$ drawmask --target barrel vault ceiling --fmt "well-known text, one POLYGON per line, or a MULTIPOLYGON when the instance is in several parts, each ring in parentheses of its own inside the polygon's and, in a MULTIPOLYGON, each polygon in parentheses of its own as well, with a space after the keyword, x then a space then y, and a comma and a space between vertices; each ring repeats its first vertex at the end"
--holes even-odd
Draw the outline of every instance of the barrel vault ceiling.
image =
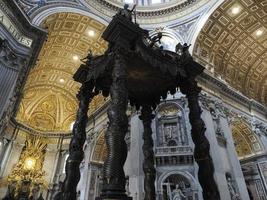
MULTIPOLYGON (((23 92, 23 98, 20 104, 20 108, 16 118, 18 122, 36 131, 44 132, 63 133, 67 133, 71 131, 71 127, 75 119, 77 107, 76 95, 79 89, 80 85, 73 81, 72 77, 81 63, 80 59, 85 57, 90 49, 96 54, 102 54, 105 50, 107 45, 103 39, 101 39, 101 35, 106 26, 86 16, 72 13, 58 13, 48 17, 42 25, 48 30, 48 39, 44 44, 39 56, 37 64, 31 71, 23 92)), ((103 101, 103 97, 98 97, 97 102, 103 101)), ((93 103, 95 107, 99 104, 93 103)))
POLYGON ((209 18, 199 35, 194 48, 194 56, 197 60, 199 62, 206 66, 207 69, 216 76, 226 81, 231 86, 250 98, 255 99, 263 104, 267 105, 267 22, 267 0, 226 0, 209 18))
POLYGON ((232 130, 232 134, 234 141, 235 148, 239 158, 242 158, 246 156, 250 156, 254 154, 258 153, 262 151, 262 148, 260 143, 256 136, 248 124, 242 121, 235 121, 231 126, 232 130))
MULTIPOLYGON (((81 63, 79 59, 85 57, 91 48, 94 54, 102 54, 108 45, 101 39, 101 35, 106 26, 93 19, 79 14, 69 13, 58 13, 48 17, 42 25, 48 30, 48 38, 41 51, 38 62, 31 72, 25 87, 22 100, 19 111, 16 118, 18 122, 32 129, 40 132, 69 133, 75 118, 77 107, 76 95, 80 85, 71 80, 73 75, 81 63)), ((197 61, 206 66, 207 70, 211 73, 227 82, 231 86, 245 95, 258 101, 266 105, 267 101, 267 15, 267 5, 266 1, 247 0, 226 0, 209 18, 200 33, 194 46, 193 56, 197 61)), ((104 101, 102 97, 98 97, 92 104, 95 110, 104 101)))

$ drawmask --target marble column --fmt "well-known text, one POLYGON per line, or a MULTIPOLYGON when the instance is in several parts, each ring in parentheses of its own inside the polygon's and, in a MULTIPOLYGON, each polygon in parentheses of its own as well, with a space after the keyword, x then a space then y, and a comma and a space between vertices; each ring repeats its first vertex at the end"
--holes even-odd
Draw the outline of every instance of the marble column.
POLYGON ((92 146, 93 146, 90 140, 87 137, 86 144, 86 149, 83 151, 85 152, 83 169, 82 168, 81 177, 82 177, 78 185, 78 188, 81 193, 80 194, 80 199, 86 199, 88 195, 89 189, 89 184, 90 176, 89 178, 90 168, 90 159, 92 151, 92 146))
POLYGON ((231 199, 227 184, 226 178, 225 175, 225 171, 223 167, 224 165, 223 161, 224 162, 228 162, 221 152, 220 147, 217 140, 215 130, 213 124, 214 123, 211 115, 209 111, 203 109, 202 115, 201 116, 206 125, 206 130, 205 134, 210 144, 210 150, 214 165, 214 176, 217 183, 219 192, 220 194, 221 200, 229 200, 231 199))
POLYGON ((235 149, 234 142, 230 128, 228 122, 226 118, 221 118, 221 127, 224 133, 224 135, 227 141, 227 145, 226 148, 231 165, 232 169, 233 177, 235 179, 239 192, 239 194, 242 200, 249 199, 249 197, 247 189, 241 167, 240 162, 239 162, 237 153, 235 149))
POLYGON ((3 139, 2 147, 1 152, 1 159, 0 163, 1 161, 0 170, 0 177, 3 177, 4 172, 9 158, 12 151, 13 143, 13 141, 5 139, 3 139))
POLYGON ((127 159, 124 166, 125 172, 126 175, 129 176, 129 184, 130 196, 133 197, 133 200, 137 200, 142 199, 142 196, 144 192, 144 173, 142 168, 142 164, 144 159, 144 156, 142 151, 142 147, 143 143, 142 134, 144 130, 141 122, 137 114, 131 117, 130 124, 130 131, 131 135, 130 140, 131 147, 129 152, 128 153, 127 159))

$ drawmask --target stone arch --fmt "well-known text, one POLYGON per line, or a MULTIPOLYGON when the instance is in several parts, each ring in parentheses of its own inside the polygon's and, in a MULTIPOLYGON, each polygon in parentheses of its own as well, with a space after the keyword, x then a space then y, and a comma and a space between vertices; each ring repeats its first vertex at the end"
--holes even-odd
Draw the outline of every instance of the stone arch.
POLYGON ((258 137, 253 131, 251 127, 248 123, 243 120, 236 120, 231 123, 231 126, 232 134, 236 150, 239 158, 243 158, 249 156, 251 156, 258 153, 262 151, 262 146, 258 137))
MULTIPOLYGON (((182 36, 178 33, 172 29, 168 28, 164 28, 161 32, 162 32, 163 36, 161 40, 162 44, 164 44, 164 42, 168 42, 172 43, 172 44, 174 47, 173 49, 175 50, 175 45, 179 43, 179 42, 183 44, 184 42, 185 44, 185 42, 182 36)), ((156 35, 157 34, 156 30, 154 30, 150 32, 150 34, 152 37, 156 35)), ((168 48, 167 50, 169 50, 168 48)))
POLYGON ((161 109, 162 109, 169 106, 173 106, 177 108, 178 111, 179 109, 182 113, 183 116, 185 114, 184 110, 181 105, 180 105, 176 102, 170 102, 166 101, 168 102, 162 103, 157 107, 156 112, 157 113, 159 113, 161 109))
POLYGON ((194 30, 190 40, 190 44, 192 44, 193 48, 190 48, 189 50, 192 55, 195 48, 196 41, 199 34, 207 21, 212 14, 225 0, 215 0, 209 10, 208 10, 201 15, 198 20, 197 23, 195 31, 194 30))
POLYGON ((266 30, 266 23, 264 20, 264 16, 258 17, 258 13, 264 12, 265 8, 263 4, 259 1, 251 1, 247 4, 240 0, 233 1, 231 0, 226 0, 205 20, 205 24, 202 28, 194 42, 193 56, 197 62, 206 67, 206 70, 211 74, 229 85, 244 95, 265 105, 267 101, 266 92, 266 63, 267 57, 265 56, 266 50, 262 45, 267 41, 263 30, 266 30), (261 52, 257 50, 261 48, 261 52), (257 10, 254 9, 256 6, 257 10))
POLYGON ((158 182, 157 186, 157 190, 160 191, 162 190, 162 187, 165 180, 172 175, 178 175, 183 177, 190 183, 192 190, 197 190, 198 188, 198 184, 195 178, 188 172, 186 171, 175 170, 167 172, 166 172, 161 175, 160 176, 158 179, 157 184, 158 182))
POLYGON ((160 104, 156 110, 157 115, 156 116, 156 123, 157 147, 165 147, 170 145, 168 145, 171 139, 172 140, 178 145, 175 146, 181 146, 188 145, 189 143, 189 137, 185 121, 186 121, 186 117, 184 109, 176 102, 168 102, 160 104))
POLYGON ((37 12, 32 18, 32 24, 37 25, 35 26, 40 26, 44 21, 46 19, 51 15, 58 13, 62 13, 65 12, 70 13, 74 13, 86 16, 98 21, 106 26, 108 25, 108 20, 107 20, 100 16, 96 15, 91 12, 82 9, 69 6, 66 5, 62 6, 55 5, 54 7, 48 6, 50 7, 46 9, 44 8, 41 12, 40 10, 38 14, 37 12))
POLYGON ((99 134, 97 138, 94 146, 93 149, 91 157, 90 162, 101 164, 103 164, 107 155, 107 149, 105 141, 105 133, 106 129, 103 129, 99 134))

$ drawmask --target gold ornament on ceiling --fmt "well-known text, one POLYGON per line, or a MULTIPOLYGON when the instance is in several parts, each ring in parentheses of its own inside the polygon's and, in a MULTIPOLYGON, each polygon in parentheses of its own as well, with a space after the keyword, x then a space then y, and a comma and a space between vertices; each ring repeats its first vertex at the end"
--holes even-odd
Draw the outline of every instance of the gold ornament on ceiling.
POLYGON ((258 139, 257 138, 256 134, 254 133, 248 124, 242 121, 235 121, 231 126, 232 130, 232 134, 236 150, 237 153, 240 158, 247 156, 251 156, 258 152, 260 152, 262 149, 258 139))
MULTIPOLYGON (((75 120, 78 102, 77 103, 76 95, 80 87, 80 85, 74 81, 72 77, 81 63, 80 59, 85 58, 90 49, 95 54, 103 54, 108 44, 100 37, 105 28, 105 26, 92 18, 78 14, 70 13, 58 13, 48 17, 42 25, 48 30, 48 39, 44 44, 38 58, 38 63, 31 71, 25 86, 21 103, 16 119, 21 124, 38 131, 60 133, 67 133, 71 131, 71 125, 75 120)), ((95 103, 94 107, 98 108, 103 101, 100 96, 95 103)))
POLYGON ((226 81, 229 85, 243 93, 245 95, 267 105, 267 13, 266 15, 267 5, 265 1, 247 0, 238 0, 234 1, 230 0, 226 0, 210 17, 201 31, 197 39, 193 54, 197 61, 206 66, 207 70, 212 73, 217 77, 226 81))
POLYGON ((168 104, 170 105, 165 105, 159 108, 161 109, 158 110, 158 114, 159 113, 161 117, 174 117, 179 116, 181 115, 181 111, 180 110, 175 104, 168 104))

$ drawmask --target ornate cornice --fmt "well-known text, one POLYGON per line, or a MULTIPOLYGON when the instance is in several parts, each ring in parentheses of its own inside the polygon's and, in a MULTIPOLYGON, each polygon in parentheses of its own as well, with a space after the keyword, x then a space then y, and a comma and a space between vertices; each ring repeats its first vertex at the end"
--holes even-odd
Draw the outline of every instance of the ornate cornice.
POLYGON ((249 111, 254 110, 263 115, 263 116, 267 116, 267 107, 260 103, 256 101, 245 96, 233 88, 231 87, 225 82, 216 78, 208 73, 207 74, 206 72, 201 74, 198 78, 200 85, 203 86, 203 90, 209 92, 210 87, 211 88, 218 92, 220 96, 222 96, 226 97, 243 106, 247 108, 249 111))
MULTIPOLYGON (((137 18, 137 22, 142 25, 147 26, 155 24, 167 25, 167 24, 172 26, 176 24, 176 22, 182 20, 182 17, 186 17, 186 19, 190 18, 190 17, 199 15, 202 11, 213 4, 208 4, 212 0, 186 0, 188 1, 170 3, 168 4, 159 4, 159 6, 150 5, 148 6, 137 6, 136 12, 137 18)), ((110 19, 122 8, 122 3, 111 3, 107 1, 99 0, 80 0, 81 3, 92 11, 106 17, 110 19)))
POLYGON ((31 135, 39 136, 47 138, 55 138, 64 137, 64 139, 67 139, 71 137, 72 135, 72 133, 63 133, 47 132, 43 132, 34 130, 31 128, 19 123, 14 119, 12 119, 12 125, 16 126, 19 129, 31 135))
MULTIPOLYGON (((187 0, 183 2, 179 4, 180 3, 170 6, 169 6, 166 8, 164 8, 164 5, 160 4, 162 8, 161 9, 156 7, 155 8, 157 9, 153 9, 153 6, 149 6, 149 10, 148 8, 142 9, 142 7, 139 7, 138 11, 137 9, 137 17, 141 17, 141 18, 145 17, 146 18, 153 17, 157 17, 162 16, 169 15, 180 10, 190 6, 199 2, 199 0, 187 0)), ((94 1, 98 3, 98 4, 110 9, 111 11, 118 12, 121 7, 121 5, 117 5, 113 3, 107 2, 109 1, 99 0, 93 0, 94 1)), ((92 0, 88 0, 91 1, 93 1, 92 0)))
POLYGON ((199 98, 201 102, 202 108, 210 112, 214 121, 215 121, 216 123, 219 118, 219 116, 227 118, 229 124, 231 124, 235 122, 240 120, 246 122, 251 128, 253 132, 260 136, 262 135, 267 136, 267 122, 255 117, 254 115, 249 115, 241 111, 237 110, 229 105, 225 105, 227 104, 220 99, 219 99, 206 93, 202 92, 199 98))

